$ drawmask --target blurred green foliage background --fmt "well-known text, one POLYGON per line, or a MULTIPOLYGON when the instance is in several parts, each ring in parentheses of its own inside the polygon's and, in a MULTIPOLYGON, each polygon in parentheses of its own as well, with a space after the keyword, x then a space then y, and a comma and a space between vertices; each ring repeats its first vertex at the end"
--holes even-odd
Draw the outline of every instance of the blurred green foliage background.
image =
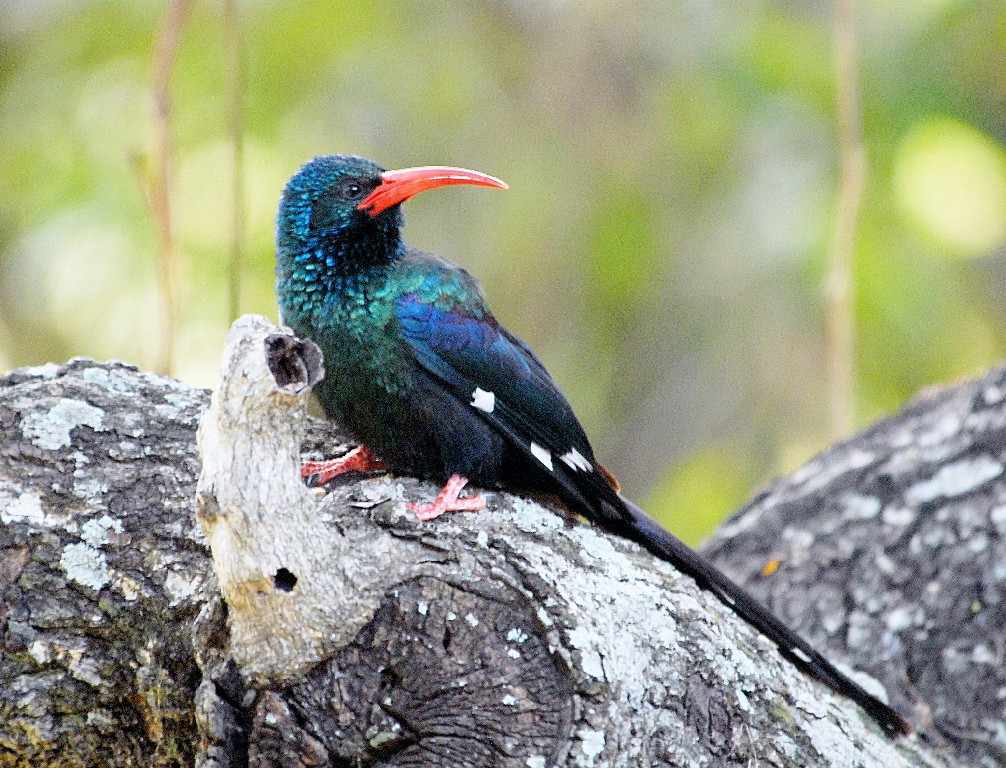
MULTIPOLYGON (((313 155, 339 152, 369 155, 388 167, 450 163, 489 172, 510 182, 510 192, 441 190, 408 203, 408 240, 460 263, 481 277, 497 316, 535 348, 570 397, 605 464, 619 475, 627 492, 693 542, 758 485, 829 443, 823 286, 838 184, 831 3, 814 0, 480 0, 332 0, 324 2, 237 2, 243 69, 244 253, 240 310, 275 316, 272 231, 278 195, 287 177, 313 155)), ((1000 0, 877 0, 860 4, 861 79, 868 174, 855 258, 855 414, 861 426, 897 408, 919 388, 975 374, 1001 360, 1006 339, 1006 8, 1000 0)), ((161 345, 155 225, 142 183, 153 148, 152 60, 168 4, 149 0, 11 0, 0 12, 0 370, 83 355, 156 367, 161 345)), ((175 376, 212 387, 229 322, 227 290, 233 172, 228 128, 226 38, 220 3, 195 2, 185 22, 172 78, 172 204, 179 257, 175 376)))

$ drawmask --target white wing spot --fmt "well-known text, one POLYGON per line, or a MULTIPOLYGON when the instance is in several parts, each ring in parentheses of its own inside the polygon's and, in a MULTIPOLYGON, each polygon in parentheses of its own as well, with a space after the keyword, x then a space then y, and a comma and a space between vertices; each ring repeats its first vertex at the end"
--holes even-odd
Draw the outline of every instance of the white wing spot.
POLYGON ((578 471, 588 471, 593 469, 591 462, 578 452, 574 447, 570 451, 559 458, 571 468, 578 471))
POLYGON ((480 388, 476 388, 472 394, 471 406, 487 413, 493 413, 495 405, 495 396, 493 392, 484 390, 480 388))
POLYGON ((534 442, 531 442, 530 447, 531 452, 549 471, 553 471, 552 457, 550 452, 546 449, 534 442))

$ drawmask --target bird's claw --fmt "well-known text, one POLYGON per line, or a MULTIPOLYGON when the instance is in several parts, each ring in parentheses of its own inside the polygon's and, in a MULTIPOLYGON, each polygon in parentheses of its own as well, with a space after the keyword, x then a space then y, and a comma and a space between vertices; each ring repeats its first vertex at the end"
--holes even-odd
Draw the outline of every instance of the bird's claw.
POLYGON ((307 485, 313 487, 323 485, 338 476, 347 472, 365 472, 385 470, 389 468, 368 447, 360 445, 342 456, 334 459, 321 461, 308 460, 302 463, 300 470, 301 477, 305 478, 307 485))
POLYGON ((447 512, 454 511, 477 511, 485 508, 486 503, 483 497, 478 495, 459 499, 458 495, 468 482, 467 478, 453 474, 438 496, 432 502, 419 504, 409 502, 409 508, 421 522, 432 520, 447 512))

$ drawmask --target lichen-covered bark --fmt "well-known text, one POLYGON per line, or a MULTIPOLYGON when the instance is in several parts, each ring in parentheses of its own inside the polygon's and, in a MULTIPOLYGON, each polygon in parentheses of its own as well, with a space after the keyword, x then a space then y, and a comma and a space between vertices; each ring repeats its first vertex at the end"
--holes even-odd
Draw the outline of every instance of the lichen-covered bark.
MULTIPOLYGON (((193 695, 202 677, 193 653, 192 625, 202 605, 217 591, 208 549, 191 513, 199 462, 195 441, 198 418, 209 402, 209 393, 123 364, 76 360, 66 364, 18 370, 0 378, 0 766, 191 766, 198 747, 193 695)), ((341 444, 341 436, 316 424, 307 445, 341 444)))
POLYGON ((0 760, 0 766, 190 765, 195 751, 192 692, 199 679, 188 626, 215 587, 206 549, 189 512, 198 460, 194 447, 194 421, 209 399, 207 393, 123 365, 77 360, 65 365, 19 370, 0 380, 0 760))
POLYGON ((725 524, 706 552, 806 636, 838 658, 850 659, 884 683, 894 705, 922 725, 921 736, 938 748, 954 751, 969 765, 1006 765, 1006 464, 1006 369, 997 369, 979 380, 923 395, 898 414, 820 455, 793 475, 766 488, 725 524), (763 573, 767 563, 778 565, 769 576, 763 573))
MULTIPOLYGON (((274 327, 246 319, 229 343, 218 407, 234 421, 227 425, 211 412, 197 506, 195 424, 208 405, 208 394, 117 364, 82 362, 11 373, 0 387, 0 766, 84 765, 317 766, 579 766, 700 765, 855 766, 955 765, 956 741, 941 755, 924 744, 937 735, 916 702, 932 707, 947 679, 925 678, 922 671, 945 662, 942 646, 917 653, 912 671, 881 663, 869 639, 834 647, 833 657, 867 670, 914 713, 921 735, 892 743, 856 708, 801 675, 717 600, 639 548, 529 501, 490 491, 488 510, 419 523, 404 504, 437 492, 431 484, 396 477, 347 478, 323 494, 306 489, 296 476, 297 439, 311 360, 300 365, 295 342, 271 342, 292 353, 271 383, 265 362, 274 327), (205 538, 194 522, 193 505, 213 544, 217 581, 205 538), (930 689, 905 691, 900 682, 906 676, 930 689)), ((809 611, 808 634, 849 609, 857 578, 833 552, 815 578, 835 585, 835 606, 821 602, 814 583, 796 584, 776 606, 790 621, 809 611), (851 583, 829 582, 829 565, 851 583)), ((328 427, 307 419, 305 446, 336 453, 345 441, 328 427)), ((914 582, 910 537, 887 546, 906 584, 914 582)), ((845 476, 820 463, 794 481, 823 490, 845 476)), ((908 465, 920 448, 904 442, 888 452, 908 465)), ((777 529, 755 525, 745 537, 778 537, 790 522, 777 529)), ((908 412, 908 420, 942 404, 932 400, 908 412)), ((794 572, 791 558, 766 583, 794 572)), ((764 566, 740 559, 743 574, 764 566)), ((924 626, 943 627, 932 611, 924 626)), ((863 526, 883 517, 860 514, 863 526)), ((870 620, 889 621, 878 609, 870 620)))

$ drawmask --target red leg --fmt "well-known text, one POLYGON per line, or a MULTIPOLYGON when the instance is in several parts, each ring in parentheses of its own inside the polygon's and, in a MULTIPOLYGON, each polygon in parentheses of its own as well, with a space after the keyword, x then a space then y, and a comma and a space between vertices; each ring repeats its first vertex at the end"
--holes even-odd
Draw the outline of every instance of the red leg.
POLYGON ((365 472, 389 469, 368 447, 362 445, 355 448, 339 458, 322 461, 307 461, 302 464, 300 472, 303 478, 313 478, 313 485, 318 486, 323 485, 335 477, 347 472, 365 472))
POLYGON ((426 504, 409 504, 410 509, 414 512, 419 520, 424 521, 431 520, 449 511, 474 511, 483 509, 486 505, 485 500, 480 496, 474 496, 461 499, 458 495, 468 482, 467 478, 456 474, 451 476, 444 488, 432 503, 426 504))

